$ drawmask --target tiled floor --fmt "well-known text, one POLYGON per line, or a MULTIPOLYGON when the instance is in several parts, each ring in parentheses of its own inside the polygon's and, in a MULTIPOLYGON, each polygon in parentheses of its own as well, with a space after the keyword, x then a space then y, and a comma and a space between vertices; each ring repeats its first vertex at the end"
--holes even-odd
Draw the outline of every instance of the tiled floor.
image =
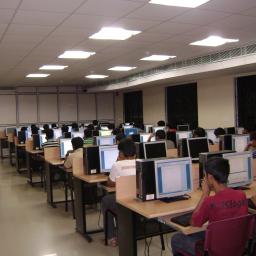
MULTIPOLYGON (((46 203, 46 195, 42 188, 38 187, 32 187, 26 183, 26 179, 25 175, 20 175, 9 165, 8 158, 0 162, 0 246, 1 256, 68 256, 102 255, 113 256, 118 255, 118 249, 104 246, 103 241, 103 233, 93 235, 93 242, 89 244, 82 236, 75 231, 75 223, 70 212, 66 213, 62 205, 55 209, 49 207, 46 203)), ((158 237, 154 238, 150 247, 150 255, 154 256, 161 255, 171 255, 169 248, 161 254, 160 241, 158 237)), ((90 221, 89 225, 95 226, 98 222, 99 213, 92 211, 90 215, 90 221)), ((144 255, 145 241, 139 241, 139 251, 138 255, 144 255)), ((61 196, 63 191, 58 191, 61 196)), ((169 235, 166 240, 170 240, 169 235)))

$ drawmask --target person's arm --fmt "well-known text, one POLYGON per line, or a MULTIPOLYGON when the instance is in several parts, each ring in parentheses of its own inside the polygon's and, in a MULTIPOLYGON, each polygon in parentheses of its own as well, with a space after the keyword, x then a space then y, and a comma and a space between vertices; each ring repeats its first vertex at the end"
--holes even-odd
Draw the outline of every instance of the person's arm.
POLYGON ((154 134, 150 134, 149 138, 148 138, 147 142, 150 142, 151 140, 154 136, 154 134))
POLYGON ((207 182, 205 178, 204 179, 202 182, 202 194, 199 202, 196 208, 193 213, 193 215, 191 221, 191 225, 194 226, 199 226, 203 225, 207 218, 207 210, 205 205, 205 201, 207 197, 208 198, 210 193, 210 189, 207 182))
POLYGON ((110 174, 108 178, 107 184, 106 185, 110 187, 115 187, 116 183, 115 180, 116 182, 116 178, 118 175, 118 171, 116 167, 116 164, 114 163, 111 169, 110 174))
POLYGON ((72 160, 70 155, 69 155, 67 156, 66 157, 64 163, 64 168, 67 169, 71 169, 72 167, 72 160))

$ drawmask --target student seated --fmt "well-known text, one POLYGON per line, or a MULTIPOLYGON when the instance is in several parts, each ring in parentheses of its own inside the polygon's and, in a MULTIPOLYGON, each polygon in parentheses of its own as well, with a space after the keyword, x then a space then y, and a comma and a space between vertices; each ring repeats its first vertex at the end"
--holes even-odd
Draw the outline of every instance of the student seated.
POLYGON ((123 133, 120 133, 116 134, 116 142, 117 146, 124 138, 125 140, 125 135, 123 133))
POLYGON ((219 138, 221 135, 225 135, 226 133, 224 129, 220 127, 218 129, 217 127, 214 131, 214 133, 216 137, 216 142, 218 143, 219 142, 219 138))
POLYGON ((93 135, 92 130, 86 129, 84 131, 84 144, 87 145, 93 145, 93 135))
MULTIPOLYGON (((196 138, 207 137, 207 135, 205 129, 201 127, 196 128, 193 132, 193 138, 196 138)), ((208 140, 211 145, 212 145, 215 143, 211 140, 208 140)))
POLYGON ((157 126, 161 127, 165 127, 165 121, 161 120, 157 122, 157 126))
POLYGON ((72 165, 74 157, 75 158, 83 158, 83 146, 84 142, 82 138, 78 137, 73 137, 71 141, 73 149, 73 151, 71 151, 67 152, 65 159, 64 165, 65 169, 72 169, 72 165))
POLYGON ((52 123, 51 126, 52 129, 58 128, 56 123, 52 123))
MULTIPOLYGON (((166 140, 166 141, 167 150, 168 149, 174 149, 175 147, 175 146, 174 142, 170 140, 167 140, 166 139, 166 134, 164 130, 158 130, 155 135, 155 137, 156 141, 166 140)), ((153 134, 151 134, 148 139, 148 141, 149 143, 154 136, 153 134)))
POLYGON ((246 146, 245 151, 251 151, 252 153, 253 158, 256 158, 256 132, 252 132, 251 134, 250 132, 250 143, 246 146))
MULTIPOLYGON (((136 164, 135 160, 136 156, 136 150, 134 142, 131 139, 127 138, 121 141, 118 146, 119 154, 118 158, 116 163, 114 163, 111 169, 107 185, 108 186, 115 187, 116 177, 123 176, 136 175, 136 164)), ((117 208, 115 194, 110 194, 105 196, 102 200, 102 209, 104 220, 105 218, 105 214, 107 210, 111 210, 113 213, 117 213, 117 208)), ((111 246, 117 246, 117 237, 115 233, 114 220, 110 214, 108 220, 108 232, 107 237, 111 246)))
POLYGON ((62 132, 62 134, 69 132, 69 127, 67 125, 63 124, 61 128, 62 132))
MULTIPOLYGON (((209 223, 235 217, 239 217, 248 214, 248 206, 246 196, 243 191, 235 190, 227 187, 227 183, 230 170, 229 161, 222 158, 213 158, 208 160, 205 167, 206 175, 202 183, 202 193, 201 198, 196 208, 193 213, 191 221, 192 226, 200 227, 208 221, 209 223), (211 190, 216 194, 210 196, 211 190)), ((205 232, 200 232, 191 235, 187 235, 180 233, 175 234, 172 238, 171 243, 173 255, 177 255, 178 248, 179 249, 192 255, 195 255, 195 246, 197 242, 204 240, 205 232)))
POLYGON ((54 140, 54 133, 52 129, 48 129, 46 132, 46 140, 47 140, 46 142, 42 144, 42 145, 43 150, 44 148, 53 147, 57 147, 59 146, 59 142, 56 140, 54 140))
POLYGON ((45 134, 48 129, 49 129, 49 125, 48 124, 44 124, 43 127, 42 133, 45 134))
POLYGON ((31 134, 33 135, 37 135, 39 130, 38 126, 37 128, 35 124, 32 124, 31 127, 31 134))
POLYGON ((76 122, 72 123, 71 127, 72 125, 72 131, 74 132, 78 132, 79 131, 79 127, 77 123, 76 122))

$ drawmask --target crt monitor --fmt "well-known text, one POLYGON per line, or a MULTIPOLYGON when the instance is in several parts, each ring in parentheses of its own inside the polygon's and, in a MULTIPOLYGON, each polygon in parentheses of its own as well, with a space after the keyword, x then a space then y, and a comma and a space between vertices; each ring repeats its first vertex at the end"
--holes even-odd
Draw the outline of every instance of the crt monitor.
POLYGON ((177 131, 176 134, 176 142, 179 143, 177 142, 181 139, 187 138, 185 139, 190 138, 192 137, 192 132, 190 131, 177 131))
POLYGON ((26 140, 26 132, 24 131, 19 131, 18 134, 18 143, 20 144, 24 144, 26 140))
POLYGON ((69 150, 73 150, 72 143, 71 144, 71 139, 60 139, 60 158, 63 158, 61 159, 65 158, 66 155, 69 150))
POLYGON ((26 139, 31 139, 32 137, 32 135, 31 130, 26 130, 25 134, 26 132, 26 139))
POLYGON ((14 134, 16 131, 16 127, 7 127, 5 130, 6 135, 10 134, 14 134))
POLYGON ((39 150, 41 148, 40 139, 40 135, 38 134, 34 134, 36 135, 32 135, 33 145, 33 149, 35 150, 39 150))
POLYGON ((236 128, 234 127, 227 127, 226 129, 225 127, 226 134, 236 134, 236 128))
POLYGON ((79 137, 83 139, 84 135, 84 133, 82 132, 72 132, 71 134, 72 138, 79 137))
POLYGON ((248 144, 250 140, 250 139, 249 135, 233 135, 232 138, 232 150, 236 151, 237 152, 243 152, 248 144))
POLYGON ((145 159, 160 158, 167 157, 167 152, 166 141, 164 140, 162 141, 148 142, 143 144, 144 148, 144 153, 145 159))
POLYGON ((53 129, 54 135, 54 139, 56 140, 61 137, 62 137, 62 132, 61 128, 56 128, 58 129, 53 129))
POLYGON ((117 145, 113 145, 115 146, 101 146, 99 147, 100 165, 100 172, 103 173, 110 172, 113 165, 117 160, 119 152, 118 149, 117 145))
POLYGON ((241 187, 246 186, 252 183, 253 181, 252 157, 252 156, 251 152, 236 152, 238 153, 223 154, 223 158, 228 159, 229 161, 230 169, 230 173, 228 179, 228 186, 231 187, 241 187))
POLYGON ((216 139, 217 139, 214 133, 215 129, 206 129, 205 132, 206 130, 206 135, 208 139, 212 141, 214 143, 216 143, 216 139))
POLYGON ((129 136, 134 134, 138 134, 138 129, 136 128, 124 128, 124 134, 125 136, 129 136))
POLYGON ((116 144, 116 140, 115 136, 97 136, 96 139, 96 145, 100 146, 105 145, 112 145, 116 144))
POLYGON ((200 153, 204 153, 209 152, 209 148, 208 139, 203 137, 204 138, 191 138, 187 139, 188 150, 188 154, 192 159, 193 160, 199 160, 199 155, 200 153))
POLYGON ((99 136, 111 136, 112 134, 112 130, 100 130, 99 132, 99 136))
POLYGON ((145 133, 152 133, 153 131, 153 125, 146 124, 144 125, 145 133))
POLYGON ((175 159, 171 159, 159 160, 155 161, 155 171, 156 193, 156 197, 157 199, 174 197, 181 196, 185 195, 193 191, 192 170, 191 158, 177 158, 175 159))
POLYGON ((177 131, 189 131, 190 129, 190 128, 189 124, 184 124, 182 125, 177 125, 177 131))

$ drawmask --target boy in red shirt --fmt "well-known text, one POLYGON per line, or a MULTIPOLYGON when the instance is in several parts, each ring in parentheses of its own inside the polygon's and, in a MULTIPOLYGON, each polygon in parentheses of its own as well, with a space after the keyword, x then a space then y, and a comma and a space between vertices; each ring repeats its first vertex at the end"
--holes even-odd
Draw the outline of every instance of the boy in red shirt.
MULTIPOLYGON (((211 158, 206 164, 206 169, 205 167, 206 174, 202 186, 202 196, 192 216, 191 225, 199 227, 208 221, 210 222, 219 221, 225 219, 242 216, 248 214, 248 206, 245 194, 241 191, 228 188, 226 184, 227 184, 230 168, 228 160, 221 158, 211 158), (215 195, 210 196, 211 191, 215 192, 215 195)), ((172 237, 171 244, 174 256, 178 255, 176 250, 180 249, 192 255, 195 255, 195 243, 204 239, 204 232, 200 232, 188 236, 181 233, 177 233, 172 237)))

